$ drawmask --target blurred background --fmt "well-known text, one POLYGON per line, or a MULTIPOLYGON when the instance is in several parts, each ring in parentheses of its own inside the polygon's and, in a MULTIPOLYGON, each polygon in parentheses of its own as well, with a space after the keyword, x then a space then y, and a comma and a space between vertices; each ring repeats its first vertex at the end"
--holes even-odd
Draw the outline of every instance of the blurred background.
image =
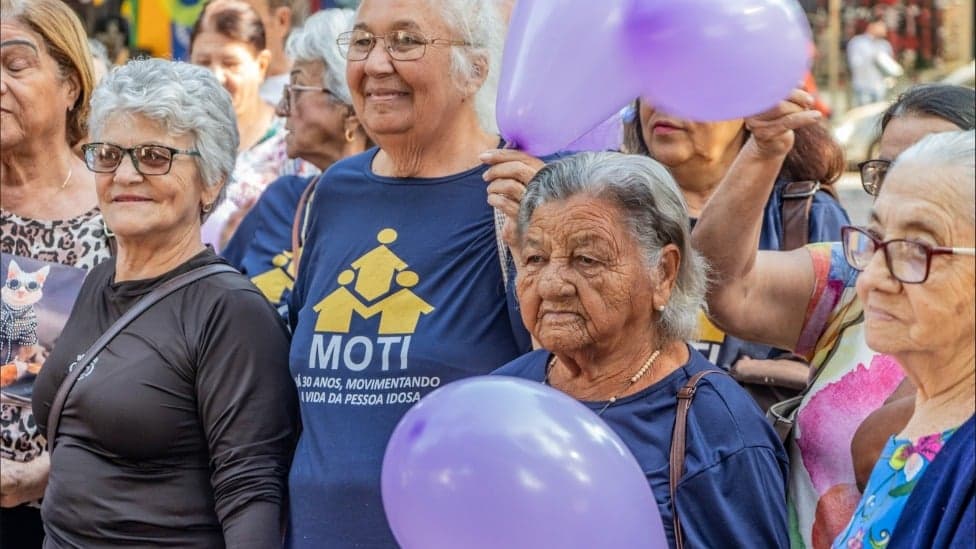
MULTIPOLYGON (((798 0, 810 23, 813 39, 811 47, 812 67, 805 86, 819 98, 819 107, 827 116, 835 136, 846 149, 849 170, 856 170, 857 163, 877 155, 880 116, 888 102, 910 85, 925 82, 948 82, 973 87, 976 74, 974 62, 974 0, 798 0), (870 22, 884 21, 884 37, 890 44, 894 59, 900 67, 886 81, 884 99, 855 107, 846 47, 851 39, 864 33, 870 22)), ((128 58, 146 55, 186 60, 190 29, 202 8, 203 0, 66 0, 80 15, 91 37, 105 45, 111 63, 124 63, 128 58)), ((859 180, 854 171, 849 171, 839 185, 843 202, 856 222, 864 221, 870 204, 869 197, 861 191, 859 180)), ((356 7, 358 0, 308 0, 310 12, 329 7, 356 7)), ((258 3, 270 0, 251 0, 258 3)))

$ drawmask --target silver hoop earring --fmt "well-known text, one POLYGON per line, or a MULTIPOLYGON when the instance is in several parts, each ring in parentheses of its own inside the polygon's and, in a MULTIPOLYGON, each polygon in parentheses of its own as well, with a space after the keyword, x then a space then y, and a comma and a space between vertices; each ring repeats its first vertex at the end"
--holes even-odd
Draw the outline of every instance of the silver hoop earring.
POLYGON ((201 207, 201 210, 204 214, 209 213, 214 209, 214 205, 215 204, 211 203, 210 204, 206 204, 201 207))
POLYGON ((106 224, 104 218, 103 218, 101 222, 103 230, 104 233, 107 238, 113 238, 115 237, 115 233, 110 230, 106 224))

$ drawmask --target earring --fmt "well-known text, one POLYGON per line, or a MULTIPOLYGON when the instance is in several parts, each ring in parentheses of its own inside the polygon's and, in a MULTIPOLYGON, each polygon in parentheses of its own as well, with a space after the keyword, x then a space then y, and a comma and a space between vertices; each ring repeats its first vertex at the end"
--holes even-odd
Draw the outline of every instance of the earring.
POLYGON ((664 305, 659 305, 654 308, 659 312, 659 313, 664 311, 665 307, 664 305))
POLYGON ((110 230, 107 225, 104 219, 102 219, 102 225, 103 231, 106 237, 109 238, 113 238, 115 237, 115 233, 110 230))
POLYGON ((355 132, 351 129, 346 129, 344 135, 346 142, 353 142, 355 138, 355 132))
POLYGON ((206 213, 210 213, 214 208, 214 203, 209 203, 211 204, 206 204, 201 207, 201 211, 206 214, 206 213))

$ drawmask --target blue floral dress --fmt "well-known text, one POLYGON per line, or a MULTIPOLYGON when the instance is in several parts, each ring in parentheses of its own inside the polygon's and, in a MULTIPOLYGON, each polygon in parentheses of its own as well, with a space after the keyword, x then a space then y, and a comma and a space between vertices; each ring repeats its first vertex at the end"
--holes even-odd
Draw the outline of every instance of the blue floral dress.
POLYGON ((944 432, 921 437, 916 441, 892 437, 887 443, 868 481, 862 498, 847 528, 833 543, 833 549, 859 549, 863 548, 878 549, 887 546, 910 494, 923 473, 956 429, 951 429, 944 432))

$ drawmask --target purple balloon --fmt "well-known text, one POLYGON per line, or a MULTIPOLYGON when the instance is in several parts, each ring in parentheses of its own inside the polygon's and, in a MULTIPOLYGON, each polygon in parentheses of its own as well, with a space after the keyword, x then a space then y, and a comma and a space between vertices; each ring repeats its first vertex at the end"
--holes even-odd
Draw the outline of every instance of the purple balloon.
POLYGON ((616 113, 611 117, 568 145, 565 150, 574 152, 587 151, 617 151, 621 148, 623 137, 623 113, 616 113))
POLYGON ((631 63, 622 54, 621 29, 625 16, 626 0, 520 0, 515 4, 505 44, 496 107, 497 122, 502 136, 520 150, 539 156, 557 152, 602 123, 640 94, 640 80, 631 63))
POLYGON ((774 106, 800 84, 808 67, 810 38, 808 21, 795 0, 686 0, 676 1, 630 0, 623 36, 627 58, 644 77, 641 91, 656 108, 674 115, 699 121, 713 121, 740 118, 759 113, 774 106))
POLYGON ((543 384, 510 377, 480 376, 448 384, 422 399, 399 421, 385 452, 382 474, 382 497, 389 524, 399 543, 406 549, 569 548, 615 547, 664 549, 668 547, 653 494, 638 463, 620 438, 594 413, 570 397, 543 384))

